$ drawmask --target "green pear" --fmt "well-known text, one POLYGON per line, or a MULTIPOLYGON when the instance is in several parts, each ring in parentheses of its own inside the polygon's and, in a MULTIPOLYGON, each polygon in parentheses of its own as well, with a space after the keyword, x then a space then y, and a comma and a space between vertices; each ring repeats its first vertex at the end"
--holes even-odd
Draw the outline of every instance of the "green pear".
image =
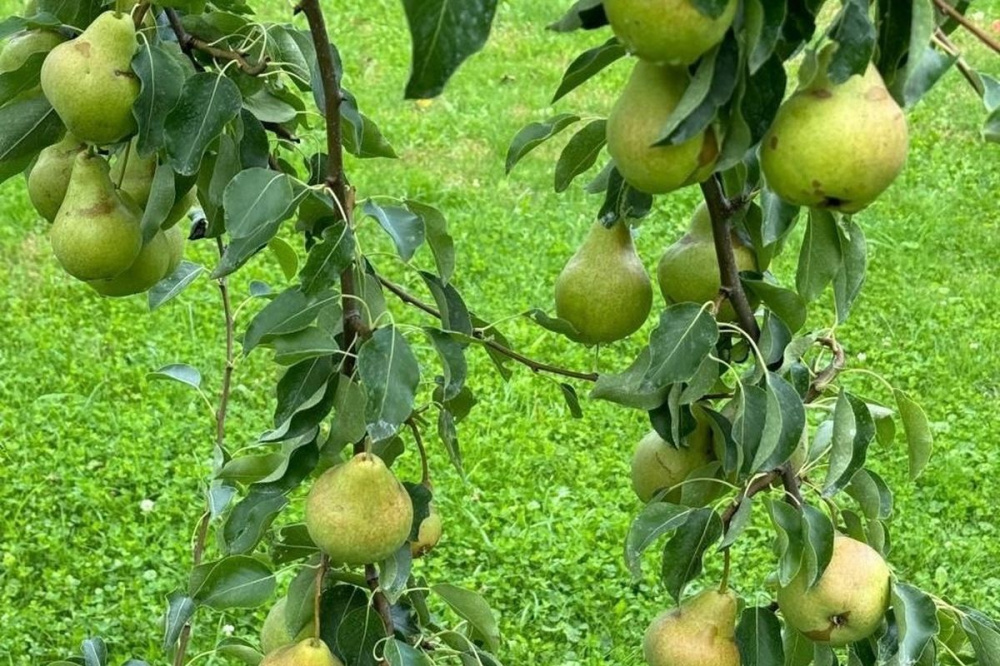
POLYGON ((183 248, 184 238, 179 229, 175 227, 166 231, 158 231, 151 240, 146 243, 131 266, 123 272, 109 279, 94 280, 87 283, 100 294, 107 297, 123 297, 146 292, 163 279, 173 273, 179 263, 183 248))
POLYGON ((652 430, 639 441, 633 456, 631 466, 632 487, 641 501, 649 502, 660 490, 674 488, 664 496, 667 502, 680 503, 683 488, 677 487, 694 471, 716 460, 713 448, 713 435, 710 425, 702 419, 696 417, 696 429, 685 438, 681 447, 676 447, 662 439, 656 431, 652 430))
POLYGON ((48 55, 41 70, 41 85, 45 95, 70 132, 82 140, 95 144, 109 144, 123 139, 135 130, 132 108, 140 89, 139 81, 131 69, 131 62, 137 47, 134 24, 130 16, 109 11, 102 14, 76 39, 56 46, 48 55))
POLYGON ((820 71, 807 86, 801 88, 782 104, 770 128, 761 143, 760 162, 768 186, 783 199, 796 205, 826 208, 848 213, 858 212, 874 201, 896 178, 905 164, 908 148, 908 130, 904 114, 890 94, 876 68, 870 63, 864 75, 854 75, 842 84, 832 84, 824 70, 831 51, 825 51, 820 57, 820 71))
POLYGON ((179 198, 169 212, 162 226, 164 228, 170 228, 177 224, 198 202, 195 189, 193 188, 183 196, 179 198))
POLYGON ((54 47, 64 42, 64 37, 56 32, 45 30, 28 30, 16 34, 9 39, 0 52, 0 73, 12 72, 18 70, 31 55, 50 52, 54 47))
POLYGON ((128 149, 116 160, 111 169, 111 177, 113 182, 120 183, 120 189, 131 197, 139 207, 145 209, 148 202, 157 166, 157 158, 155 153, 147 157, 140 157, 134 139, 128 149))
POLYGON ((829 565, 814 586, 809 586, 807 573, 803 568, 787 586, 778 589, 777 599, 782 615, 787 623, 814 642, 827 643, 833 646, 841 646, 865 639, 880 627, 889 605, 890 595, 890 571, 881 555, 867 544, 839 534, 834 539, 833 555, 829 565))
POLYGON ((642 59, 656 63, 689 65, 721 41, 734 20, 738 4, 737 0, 730 0, 718 17, 713 19, 699 11, 692 0, 604 0, 604 7, 609 22, 615 34, 630 52, 642 59))
POLYGON ((741 663, 739 650, 734 638, 738 603, 737 595, 729 589, 724 592, 712 589, 702 592, 683 602, 679 608, 666 611, 654 619, 646 631, 643 646, 644 659, 649 666, 737 666, 741 663))
POLYGON ((297 636, 291 636, 287 627, 286 620, 287 596, 282 596, 274 605, 268 613, 262 626, 261 635, 261 650, 266 654, 274 652, 281 648, 300 642, 313 637, 314 625, 311 621, 302 628, 297 636))
POLYGON ((169 277, 176 271, 183 259, 186 242, 186 238, 182 229, 177 226, 173 226, 161 232, 166 236, 169 249, 169 260, 163 278, 169 277))
POLYGON ((50 240, 56 257, 67 272, 81 280, 94 280, 114 277, 129 268, 137 258, 142 248, 142 236, 140 224, 141 212, 115 189, 109 177, 109 165, 103 157, 82 152, 76 158, 64 201, 50 231, 50 240))
POLYGON ((417 539, 410 542, 412 558, 418 558, 427 554, 437 546, 443 533, 443 529, 441 517, 433 503, 429 507, 429 515, 419 524, 417 539))
POLYGON ((661 66, 640 60, 636 64, 620 97, 614 106, 607 120, 607 148, 619 171, 627 182, 636 189, 651 194, 663 194, 705 179, 713 172, 718 155, 718 146, 714 130, 710 127, 678 145, 656 146, 669 117, 678 104, 689 84, 690 76, 683 67, 661 66))
POLYGON ((343 666, 342 662, 335 657, 323 641, 315 638, 309 638, 298 643, 280 648, 267 654, 258 666, 343 666))
POLYGON ((393 554, 406 543, 413 523, 413 507, 409 494, 391 471, 377 455, 362 452, 349 461, 329 469, 318 478, 309 492, 305 508, 305 523, 312 540, 337 564, 359 565, 378 562, 393 554))
POLYGON ((29 197, 33 205, 40 215, 50 222, 54 221, 65 198, 76 157, 87 148, 87 145, 68 132, 61 141, 42 150, 39 155, 27 178, 27 188, 29 197))
MULTIPOLYGON (((660 260, 657 273, 660 290, 668 304, 687 302, 703 303, 717 299, 721 286, 721 279, 708 208, 703 203, 695 212, 687 232, 682 238, 667 248, 660 260)), ((734 232, 730 237, 739 271, 757 271, 756 257, 752 249, 744 244, 734 232)), ((723 303, 717 316, 720 321, 730 322, 736 320, 736 313, 728 301, 723 303)))
POLYGON ((577 330, 585 343, 590 344, 614 342, 628 336, 640 328, 648 316, 652 302, 652 290, 650 280, 635 250, 630 228, 619 220, 610 230, 598 222, 593 224, 584 242, 562 270, 555 283, 555 303, 557 316, 571 323, 577 330))

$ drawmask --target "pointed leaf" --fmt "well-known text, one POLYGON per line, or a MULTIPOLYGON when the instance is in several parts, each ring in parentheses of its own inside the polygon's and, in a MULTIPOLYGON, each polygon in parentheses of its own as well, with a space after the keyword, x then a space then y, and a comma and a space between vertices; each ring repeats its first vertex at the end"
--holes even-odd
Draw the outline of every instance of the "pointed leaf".
POLYGON ((896 389, 894 395, 904 428, 908 446, 910 476, 912 481, 919 477, 929 460, 933 443, 933 438, 924 410, 904 392, 896 389))
POLYGON ((401 258, 405 261, 409 261, 413 256, 416 250, 425 240, 424 222, 420 217, 405 208, 397 206, 382 206, 370 199, 364 202, 362 209, 365 214, 374 218, 390 237, 393 241, 401 258))
POLYGON ((839 234, 833 214, 823 210, 811 209, 805 235, 802 243, 796 277, 797 290, 806 302, 810 302, 816 298, 837 274, 842 264, 842 258, 839 234))
POLYGON ((603 118, 589 123, 576 133, 565 146, 557 162, 555 174, 555 192, 564 192, 574 179, 594 165, 606 142, 606 122, 603 118))
POLYGON ((376 441, 385 440, 397 433, 401 425, 412 413, 416 390, 419 384, 420 372, 419 366, 405 337, 393 325, 377 330, 359 349, 357 362, 358 372, 367 394, 366 415, 369 435, 376 441))
POLYGON ((933 640, 940 630, 936 605, 933 599, 919 589, 907 584, 896 582, 892 589, 892 606, 897 624, 899 636, 899 651, 896 657, 900 664, 921 664, 920 658, 928 648, 933 649, 933 640))
POLYGON ((645 381, 660 387, 691 379, 699 368, 703 360, 713 348, 719 336, 717 323, 704 307, 691 303, 684 303, 669 307, 661 315, 659 324, 650 337, 650 365, 644 377, 645 381))
POLYGON ((695 509, 681 527, 677 529, 664 547, 662 566, 662 577, 664 586, 675 601, 679 602, 688 583, 700 575, 703 567, 703 557, 706 551, 722 538, 723 526, 719 514, 711 509, 695 509))
POLYGON ((167 117, 180 98, 182 89, 184 85, 185 73, 178 60, 166 51, 165 47, 147 40, 140 40, 140 48, 132 63, 132 68, 141 83, 140 92, 133 107, 133 114, 137 122, 138 130, 135 143, 140 156, 146 157, 156 152, 164 144, 164 126, 167 117))
POLYGON ((745 608, 736 629, 736 639, 740 654, 740 662, 742 666, 777 666, 784 663, 785 658, 781 630, 781 624, 774 612, 766 607, 745 608))
POLYGON ((566 95, 612 64, 626 55, 625 48, 617 38, 612 38, 603 44, 588 50, 579 56, 569 65, 551 102, 553 104, 566 95))
POLYGON ((499 629, 495 618, 490 608, 480 595, 472 591, 450 584, 439 584, 431 587, 431 591, 438 596, 454 610, 459 616, 468 621, 475 633, 483 639, 489 649, 496 650, 499 645, 499 629))
POLYGON ((553 117, 543 122, 530 123, 521 129, 514 138, 509 146, 506 158, 505 173, 509 174, 515 165, 526 155, 540 145, 571 125, 579 121, 580 117, 573 114, 564 113, 553 117))
POLYGON ((198 172, 204 154, 209 145, 221 134, 226 125, 239 116, 243 100, 239 89, 233 81, 221 74, 201 72, 187 79, 182 89, 180 99, 167 116, 164 123, 164 141, 171 163, 180 175, 193 175, 198 172))
POLYGON ((260 605, 273 595, 275 587, 274 573, 262 562, 255 558, 243 555, 237 555, 197 566, 191 574, 190 596, 199 603, 220 610, 231 608, 253 608, 260 605))
POLYGON ((149 373, 148 377, 155 379, 170 379, 187 385, 196 389, 200 388, 201 376, 199 371, 194 367, 184 364, 171 364, 161 368, 155 372, 149 373))

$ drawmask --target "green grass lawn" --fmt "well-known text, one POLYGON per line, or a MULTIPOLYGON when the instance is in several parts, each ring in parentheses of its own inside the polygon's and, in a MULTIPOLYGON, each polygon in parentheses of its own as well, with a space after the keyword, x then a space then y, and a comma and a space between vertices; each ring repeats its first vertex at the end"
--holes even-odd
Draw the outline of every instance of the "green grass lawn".
MULTIPOLYGON (((115 664, 133 655, 162 665, 160 619, 166 595, 187 581, 190 536, 202 507, 213 442, 212 416, 195 393, 172 383, 152 381, 147 374, 167 363, 186 362, 200 369, 210 395, 217 391, 224 352, 217 288, 205 279, 152 315, 141 298, 105 301, 60 271, 46 241, 46 224, 31 211, 21 178, 0 187, 0 388, 0 664, 33 664, 73 652, 83 638, 99 634, 111 643, 115 664)), ((937 455, 916 484, 906 481, 906 454, 901 444, 872 450, 873 465, 896 490, 892 563, 900 577, 947 597, 1000 615, 1000 533, 994 507, 999 494, 1000 321, 995 272, 1000 265, 997 148, 980 141, 981 104, 954 71, 911 115, 912 150, 907 170, 883 199, 860 216, 871 246, 869 281, 852 318, 839 332, 853 366, 879 372, 920 400, 934 425, 937 455)), ((417 568, 432 581, 448 580, 482 591, 499 615, 505 641, 499 655, 508 664, 637 664, 641 633, 653 615, 670 603, 649 566, 644 584, 631 586, 620 555, 626 528, 639 506, 628 485, 627 470, 632 447, 647 428, 646 415, 588 401, 583 420, 571 420, 555 383, 524 370, 504 384, 480 355, 471 367, 479 404, 459 429, 469 480, 463 485, 438 441, 432 441, 432 470, 446 529, 441 546, 417 568)), ((595 216, 599 201, 576 188, 557 196, 551 186, 556 146, 539 149, 508 178, 502 172, 507 143, 523 124, 561 111, 606 114, 628 70, 623 62, 552 109, 548 103, 565 67, 580 50, 607 39, 607 34, 560 35, 542 30, 569 2, 550 0, 502 4, 490 45, 460 71, 442 98, 425 107, 401 100, 410 54, 405 22, 398 0, 373 0, 363 3, 329 3, 332 31, 344 57, 350 87, 402 156, 401 161, 348 162, 360 197, 376 194, 415 198, 443 209, 459 247, 458 286, 479 314, 494 320, 551 303, 551 283, 595 216)), ((228 438, 232 450, 250 446, 270 422, 277 369, 260 348, 238 363, 228 438)), ((620 367, 629 361, 652 324, 635 338, 594 355, 518 319, 503 328, 530 355, 579 369, 620 367)), ((659 199, 636 244, 648 268, 681 232, 698 193, 694 189, 659 199)), ((757 599, 772 562, 760 520, 735 550, 735 587, 749 600, 757 599)), ((262 614, 208 613, 199 615, 194 648, 207 651, 230 624, 237 635, 253 639, 262 614)), ((232 282, 237 303, 246 299, 250 279, 286 286, 274 257, 263 253, 232 282)), ((374 254, 377 264, 416 289, 415 275, 386 254, 374 254)), ((360 236, 366 250, 390 250, 368 224, 360 236)), ((190 244, 188 259, 212 263, 210 243, 190 244)), ((823 327, 832 317, 826 301, 812 314, 811 323, 823 327)), ((1000 13, 1000 1, 977 2, 986 22, 1000 13)), ((794 272, 795 256, 783 256, 774 270, 786 278, 794 272)), ((416 478, 413 452, 401 459, 401 475, 416 478)), ((986 67, 990 55, 972 46, 969 59, 986 67)), ((397 322, 420 323, 414 313, 395 308, 397 322)), ((241 328, 260 304, 254 301, 241 311, 241 328)), ((867 388, 864 376, 846 376, 849 386, 867 388)), ((428 266, 432 257, 423 249, 415 263, 428 266)), ((17 3, 0 0, 3 16, 17 3)), ((198 664, 225 663, 207 655, 198 664)))

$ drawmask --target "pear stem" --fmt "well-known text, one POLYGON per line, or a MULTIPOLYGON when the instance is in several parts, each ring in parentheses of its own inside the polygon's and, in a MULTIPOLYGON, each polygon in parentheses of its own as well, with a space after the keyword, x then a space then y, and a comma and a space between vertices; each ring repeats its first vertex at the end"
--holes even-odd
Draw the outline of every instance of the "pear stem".
POLYGON ((321 604, 324 579, 329 569, 329 559, 327 555, 323 554, 317 568, 315 583, 314 602, 314 616, 313 620, 314 626, 314 636, 318 638, 321 636, 321 604))
POLYGON ((980 41, 995 52, 1000 54, 1000 42, 994 39, 983 29, 971 21, 960 12, 950 5, 944 0, 934 0, 934 3, 942 13, 950 17, 972 34, 980 41))
POLYGON ((741 201, 733 201, 727 198, 717 177, 714 174, 700 185, 711 217, 713 236, 722 284, 721 290, 732 305, 737 315, 741 328, 756 342, 760 336, 760 330, 739 277, 739 270, 732 244, 732 219, 746 203, 741 201))
POLYGON ((722 579, 720 583, 719 592, 720 594, 724 594, 728 589, 731 570, 731 550, 728 548, 724 550, 724 565, 722 579))

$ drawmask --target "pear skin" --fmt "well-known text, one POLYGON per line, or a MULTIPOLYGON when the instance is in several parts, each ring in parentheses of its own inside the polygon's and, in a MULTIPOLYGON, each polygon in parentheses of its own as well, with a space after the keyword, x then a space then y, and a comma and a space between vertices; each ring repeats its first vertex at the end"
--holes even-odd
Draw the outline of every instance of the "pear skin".
POLYGON ((58 45, 64 42, 63 36, 56 32, 45 30, 29 30, 17 34, 11 37, 0 51, 0 73, 12 72, 19 69, 32 54, 49 52, 58 45))
POLYGON ((307 623, 300 631, 298 635, 294 637, 289 634, 286 622, 286 612, 288 597, 284 596, 279 599, 269 611, 262 626, 261 633, 261 648, 264 654, 269 654, 294 643, 300 642, 313 637, 314 626, 312 622, 307 623))
POLYGON ((738 4, 737 0, 730 0, 719 17, 714 19, 701 13, 691 0, 604 0, 605 12, 615 34, 630 52, 642 59, 653 63, 689 65, 721 41, 734 20, 738 4))
POLYGON ((131 111, 140 89, 139 81, 131 69, 131 61, 137 48, 134 24, 129 14, 110 12, 102 13, 77 39, 57 45, 48 55, 41 69, 41 85, 45 95, 69 131, 79 138, 90 143, 101 145, 117 142, 134 132, 136 125, 131 111))
POLYGON ((712 589, 702 592, 683 602, 679 608, 666 611, 654 619, 646 631, 643 646, 644 658, 649 666, 739 666, 741 662, 738 647, 734 639, 738 604, 737 596, 730 590, 723 592, 712 589))
MULTIPOLYGON (((708 210, 703 203, 696 211, 686 234, 665 251, 658 265, 657 275, 661 293, 668 304, 687 302, 703 303, 716 300, 721 287, 721 279, 708 210)), ((731 241, 739 271, 757 271, 757 262, 753 250, 745 245, 734 232, 731 241)), ((730 322, 735 321, 737 317, 732 305, 727 301, 722 304, 717 316, 718 321, 730 322)))
POLYGON ((831 209, 854 214, 871 204, 895 179, 904 167, 908 150, 908 130, 904 114, 890 94, 876 68, 870 63, 864 75, 854 75, 842 84, 832 84, 824 72, 828 56, 820 55, 821 71, 808 86, 798 91, 782 104, 760 147, 760 162, 768 186, 784 200, 796 205, 831 209))
POLYGON ((683 482, 691 473, 715 460, 713 448, 713 436, 711 428, 708 423, 698 419, 694 431, 686 437, 681 447, 675 447, 661 438, 654 429, 641 439, 633 455, 631 466, 632 486, 636 494, 642 502, 649 502, 660 490, 674 488, 664 496, 667 502, 679 503, 681 499, 682 489, 673 487, 683 482))
POLYGON ((891 573, 882 556, 867 544, 839 534, 835 538, 832 558, 828 567, 814 586, 808 587, 807 572, 802 571, 786 586, 778 590, 777 599, 782 616, 787 623, 814 642, 840 646, 865 639, 879 629, 889 606, 891 573))
POLYGON ((50 222, 54 221, 65 198, 76 157, 87 148, 87 145, 67 132, 61 141, 42 150, 27 178, 27 186, 29 197, 37 212, 50 222))
POLYGON ((411 557, 416 558, 424 556, 436 547, 439 542, 443 532, 443 527, 441 517, 435 506, 432 503, 429 508, 429 514, 419 525, 417 539, 410 542, 411 550, 411 557))
POLYGON ((555 286, 555 301, 557 316, 569 322, 576 328, 584 342, 588 344, 609 343, 625 338, 640 328, 648 316, 652 302, 652 290, 650 280, 636 252, 629 227, 619 220, 610 230, 597 221, 591 228, 586 239, 558 276, 555 286))
POLYGON ((167 240, 169 251, 169 258, 166 270, 161 279, 171 276, 176 271, 183 259, 186 242, 186 238, 182 229, 175 225, 161 232, 164 234, 167 240))
POLYGON ((50 230, 50 239, 55 255, 65 270, 76 278, 86 281, 111 278, 128 269, 137 258, 142 248, 142 236, 140 224, 140 211, 118 193, 110 180, 108 163, 104 158, 83 152, 76 157, 65 199, 50 230))
POLYGON ((87 283, 97 292, 106 297, 123 297, 146 292, 165 277, 173 273, 176 268, 175 259, 177 255, 177 236, 181 241, 180 246, 183 253, 183 237, 176 227, 167 231, 158 231, 151 240, 145 244, 133 264, 123 272, 109 279, 91 281, 87 283))
POLYGON ((660 66, 640 60, 636 63, 629 79, 607 120, 607 148, 619 171, 627 182, 636 189, 651 194, 664 194, 705 179, 713 172, 718 155, 718 146, 714 131, 711 127, 677 145, 655 146, 670 115, 680 101, 689 84, 690 77, 683 67, 660 66))
POLYGON ((335 657, 323 641, 315 638, 310 638, 297 643, 280 648, 267 654, 258 666, 343 666, 342 662, 335 657))
POLYGON ((413 523, 413 508, 411 499, 405 488, 379 457, 373 454, 361 453, 345 463, 330 468, 317 479, 310 490, 305 507, 305 523, 312 540, 337 564, 358 565, 378 562, 393 554, 406 543, 413 523))

